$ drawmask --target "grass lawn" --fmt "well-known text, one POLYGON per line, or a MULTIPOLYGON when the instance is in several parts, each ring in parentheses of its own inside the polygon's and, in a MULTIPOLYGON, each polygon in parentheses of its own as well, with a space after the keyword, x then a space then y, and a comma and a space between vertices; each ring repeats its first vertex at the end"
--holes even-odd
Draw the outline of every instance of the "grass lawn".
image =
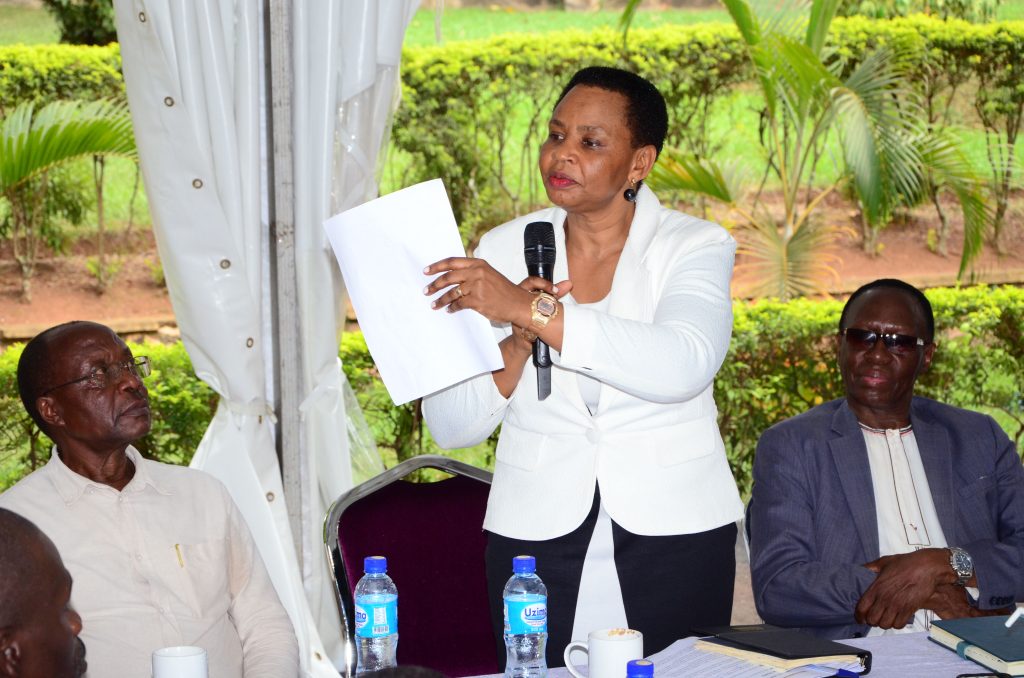
POLYGON ((56 23, 50 14, 43 8, 16 4, 12 4, 0 1, 0 45, 23 43, 28 44, 54 43, 59 41, 60 34, 56 23))

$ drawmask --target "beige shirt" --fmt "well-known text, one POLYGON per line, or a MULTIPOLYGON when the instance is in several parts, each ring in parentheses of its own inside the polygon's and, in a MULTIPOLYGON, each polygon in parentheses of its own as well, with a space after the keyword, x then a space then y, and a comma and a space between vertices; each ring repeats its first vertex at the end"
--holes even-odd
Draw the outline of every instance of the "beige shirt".
POLYGON ((298 648, 292 625, 272 585, 248 529, 224 486, 201 471, 144 460, 132 446, 126 452, 137 468, 134 477, 121 492, 72 472, 54 451, 49 462, 0 495, 0 505, 30 519, 54 541, 73 579, 72 603, 82 618, 89 670, 86 678, 148 678, 151 674, 151 653, 161 647, 193 644, 207 649, 210 678, 288 678, 298 675, 298 648))

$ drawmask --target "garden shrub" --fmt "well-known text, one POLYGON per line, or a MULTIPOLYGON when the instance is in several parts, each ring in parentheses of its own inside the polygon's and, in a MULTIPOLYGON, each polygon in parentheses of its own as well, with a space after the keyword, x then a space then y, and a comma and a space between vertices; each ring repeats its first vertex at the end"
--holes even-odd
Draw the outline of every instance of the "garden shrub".
POLYGON ((52 101, 74 99, 88 101, 99 99, 125 100, 124 87, 122 78, 119 45, 114 44, 102 47, 67 45, 22 45, 0 46, 0 117, 24 101, 32 101, 41 106, 52 101))
POLYGON ((56 20, 60 28, 62 43, 93 45, 106 45, 117 40, 115 14, 112 0, 43 0, 43 3, 56 20))

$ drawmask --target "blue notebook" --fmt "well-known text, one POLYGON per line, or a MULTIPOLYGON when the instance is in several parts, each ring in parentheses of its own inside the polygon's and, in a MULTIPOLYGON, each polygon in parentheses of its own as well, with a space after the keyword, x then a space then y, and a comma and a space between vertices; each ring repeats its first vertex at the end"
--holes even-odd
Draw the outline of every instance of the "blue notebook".
POLYGON ((1019 622, 1009 629, 1004 626, 1008 616, 1000 616, 939 620, 932 622, 929 634, 930 639, 958 653, 961 657, 972 660, 990 669, 1012 675, 1024 675, 1024 625, 1019 622))

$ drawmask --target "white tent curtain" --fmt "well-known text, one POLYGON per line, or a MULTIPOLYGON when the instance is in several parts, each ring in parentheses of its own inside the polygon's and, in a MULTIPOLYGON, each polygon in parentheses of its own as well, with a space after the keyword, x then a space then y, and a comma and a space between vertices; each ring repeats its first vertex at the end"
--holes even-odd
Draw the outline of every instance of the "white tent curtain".
MULTIPOLYGON (((295 65, 293 112, 294 130, 295 238, 300 330, 304 340, 302 367, 306 395, 302 403, 302 447, 306 452, 303 478, 315 479, 304 485, 303 523, 318 527, 302 538, 304 579, 311 606, 320 628, 337 628, 338 616, 319 527, 330 503, 353 484, 346 426, 343 380, 338 357, 339 336, 344 320, 340 274, 322 225, 329 216, 376 197, 375 163, 387 133, 396 97, 403 33, 419 3, 413 0, 346 1, 295 3, 294 8, 293 58, 295 65)), ((340 664, 343 648, 324 634, 331 656, 340 664)))
POLYGON ((351 485, 341 377, 337 357, 339 284, 323 238, 321 223, 332 211, 374 196, 373 168, 391 112, 402 36, 416 4, 410 0, 298 0, 293 4, 294 74, 295 219, 306 396, 303 405, 303 549, 305 572, 299 572, 274 445, 273 413, 269 397, 273 357, 266 312, 266 224, 261 223, 261 132, 265 110, 259 94, 265 71, 260 40, 262 3, 252 0, 114 0, 124 75, 155 234, 176 318, 196 373, 220 395, 220 405, 192 463, 223 480, 244 514, 299 639, 303 676, 334 676, 331 659, 339 659, 337 618, 319 539, 325 504, 351 485))

